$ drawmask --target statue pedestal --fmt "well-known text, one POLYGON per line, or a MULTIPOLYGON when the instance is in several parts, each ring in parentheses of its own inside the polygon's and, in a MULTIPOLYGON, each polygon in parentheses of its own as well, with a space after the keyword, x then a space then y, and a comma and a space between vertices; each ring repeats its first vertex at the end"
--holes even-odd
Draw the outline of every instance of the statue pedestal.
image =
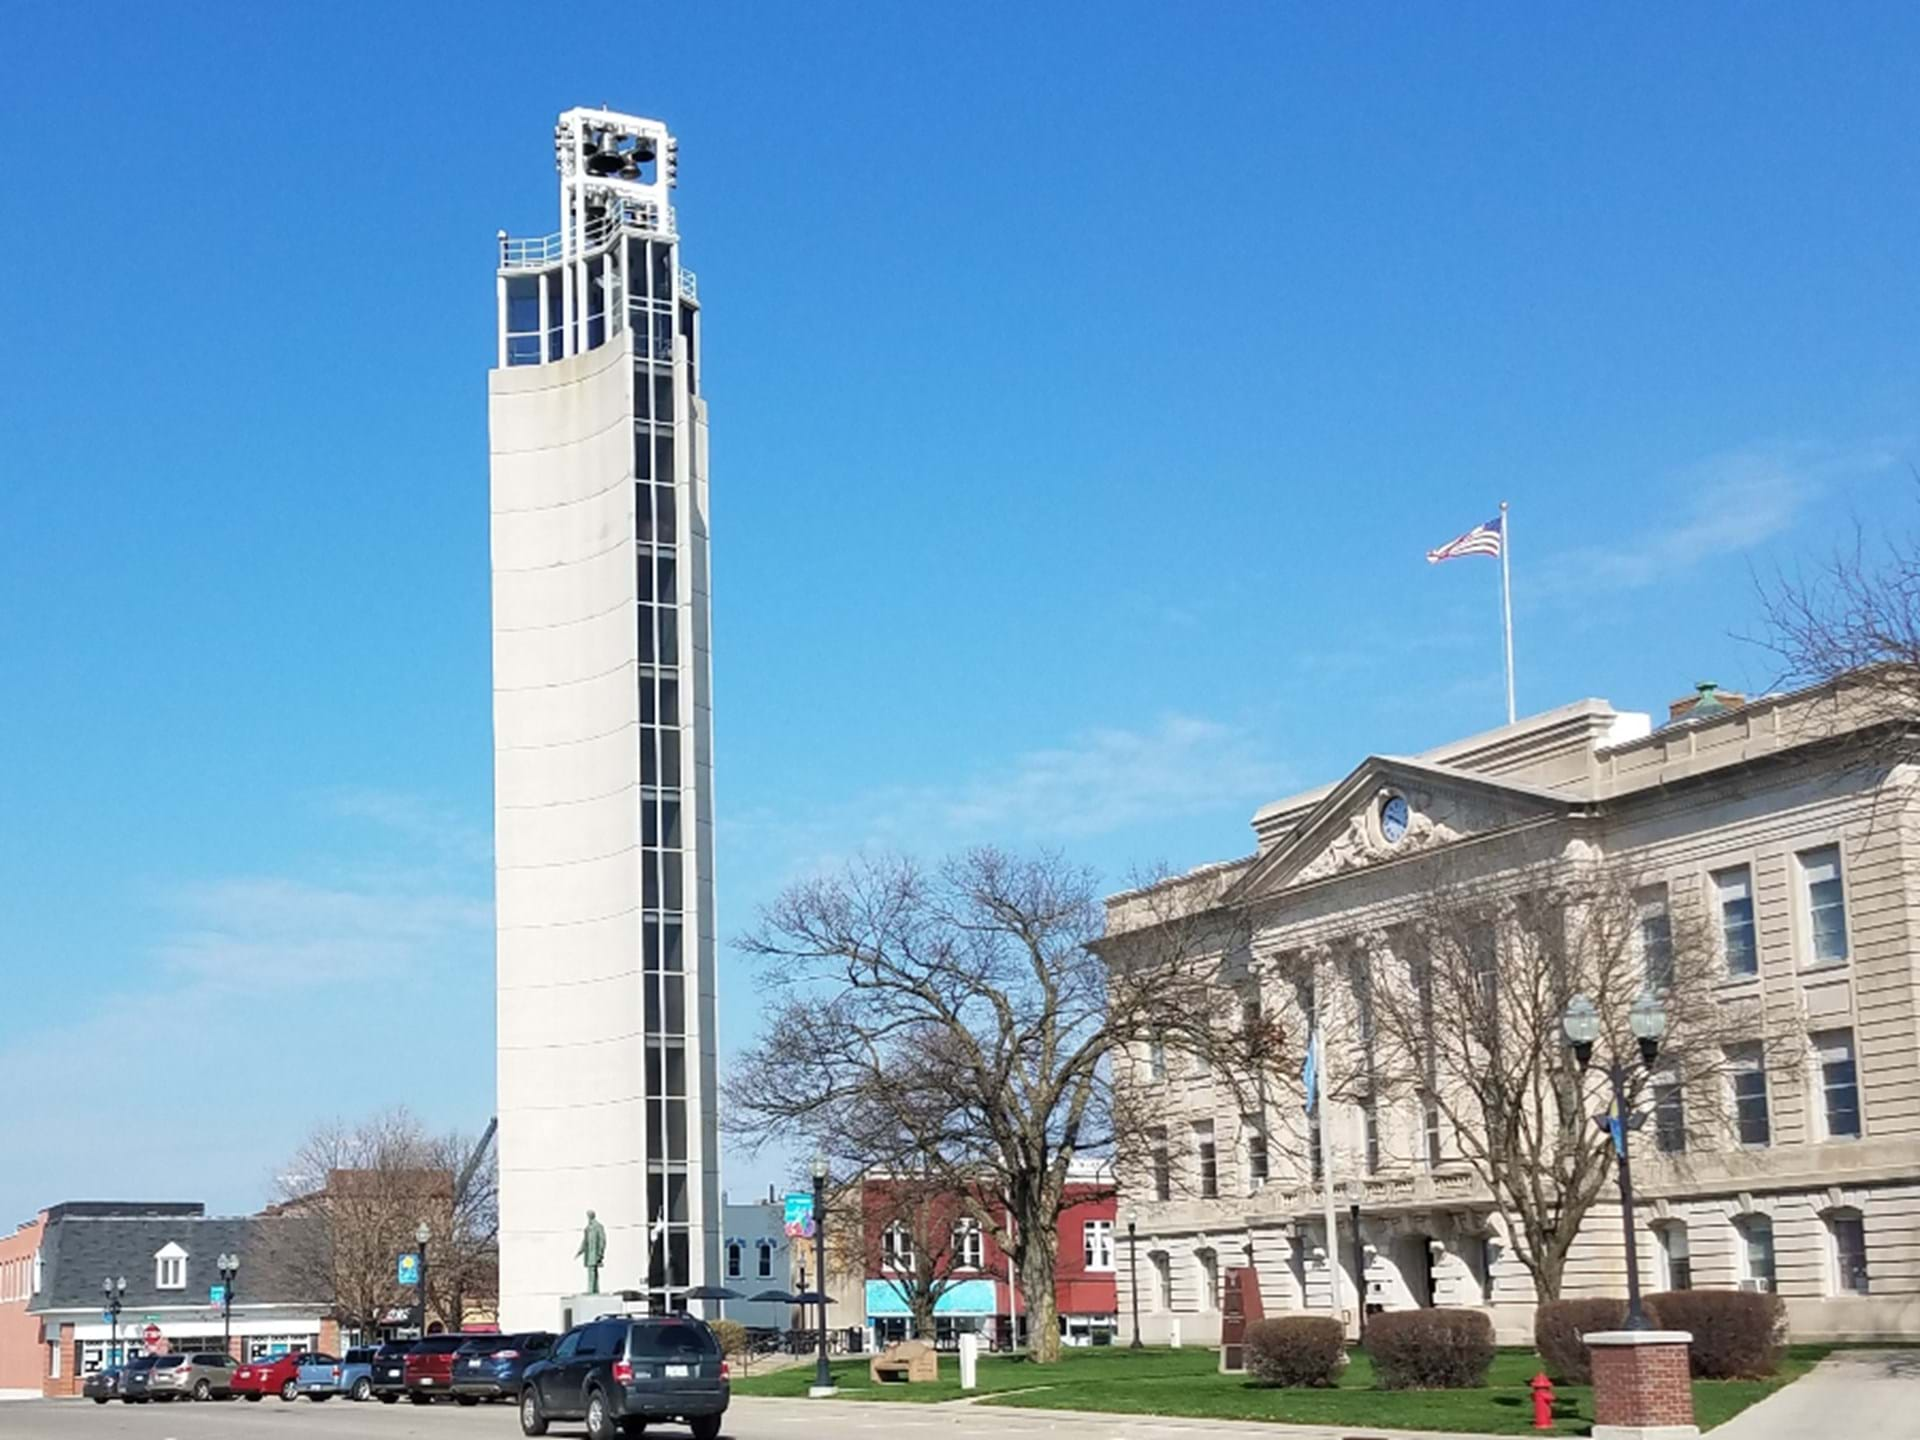
POLYGON ((560 1332, 604 1315, 631 1315, 642 1316, 649 1313, 646 1299, 627 1300, 617 1293, 581 1294, 561 1297, 560 1332))

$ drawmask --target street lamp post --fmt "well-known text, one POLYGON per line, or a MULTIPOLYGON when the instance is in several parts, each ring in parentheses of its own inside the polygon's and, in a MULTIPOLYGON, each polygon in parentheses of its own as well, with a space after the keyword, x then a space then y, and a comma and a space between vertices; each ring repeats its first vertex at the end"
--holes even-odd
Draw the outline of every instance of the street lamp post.
POLYGON ((824 1391, 832 1391, 833 1383, 828 1357, 826 1274, 826 1251, 827 1231, 826 1198, 827 1163, 824 1155, 815 1155, 812 1168, 815 1230, 816 1282, 819 1288, 819 1325, 815 1388, 824 1391))
POLYGON ((217 1264, 222 1283, 223 1335, 225 1351, 231 1356, 231 1315, 235 1281, 239 1267, 239 1257, 229 1253, 223 1253, 218 1257, 217 1264))
POLYGON ((429 1224, 423 1219, 416 1227, 415 1236, 418 1246, 419 1261, 417 1282, 418 1332, 423 1339, 427 1333, 428 1314, 427 1305, 428 1263, 428 1249, 432 1234, 429 1224))
POLYGON ((1137 1258, 1137 1212, 1130 1209, 1126 1219, 1126 1226, 1129 1245, 1129 1263, 1132 1329, 1132 1337, 1129 1348, 1135 1349, 1142 1348, 1143 1344, 1140 1333, 1137 1258))
MULTIPOLYGON (((1628 1132, 1642 1128, 1647 1114, 1630 1112, 1627 1100, 1627 1062, 1610 1053, 1604 1070, 1611 1087, 1611 1110, 1595 1120, 1612 1138, 1619 1164, 1618 1182, 1621 1198, 1627 1271, 1628 1303, 1625 1330, 1643 1331, 1655 1328, 1643 1310, 1638 1266, 1628 1132)), ((1637 1042, 1641 1067, 1652 1070, 1669 1021, 1665 1009, 1655 993, 1643 993, 1630 1009, 1629 1025, 1637 1042)), ((1583 1071, 1589 1066, 1601 1026, 1597 1008, 1589 997, 1579 993, 1568 1002, 1563 1019, 1563 1032, 1583 1071)))
POLYGON ((119 1364, 118 1319, 122 1312, 127 1283, 124 1276, 117 1279, 109 1277, 102 1281, 103 1304, 110 1316, 110 1342, 108 1363, 110 1367, 119 1364))

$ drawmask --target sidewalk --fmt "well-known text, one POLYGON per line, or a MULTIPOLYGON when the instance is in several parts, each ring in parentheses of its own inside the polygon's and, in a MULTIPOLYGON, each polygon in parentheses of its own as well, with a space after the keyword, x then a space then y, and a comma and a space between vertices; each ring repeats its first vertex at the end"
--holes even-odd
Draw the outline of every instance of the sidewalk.
POLYGON ((1839 1440, 1920 1440, 1920 1350, 1862 1350, 1835 1352, 1804 1376, 1710 1432, 1712 1440, 1839 1440))

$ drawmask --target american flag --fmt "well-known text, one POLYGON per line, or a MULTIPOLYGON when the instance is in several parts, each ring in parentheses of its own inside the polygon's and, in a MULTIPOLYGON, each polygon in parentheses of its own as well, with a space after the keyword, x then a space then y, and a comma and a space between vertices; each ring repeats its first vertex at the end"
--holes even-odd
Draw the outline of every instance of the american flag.
POLYGON ((1428 552, 1427 557, 1430 564, 1464 556, 1483 555, 1496 557, 1501 554, 1503 542, 1504 516, 1496 516, 1444 545, 1428 552))

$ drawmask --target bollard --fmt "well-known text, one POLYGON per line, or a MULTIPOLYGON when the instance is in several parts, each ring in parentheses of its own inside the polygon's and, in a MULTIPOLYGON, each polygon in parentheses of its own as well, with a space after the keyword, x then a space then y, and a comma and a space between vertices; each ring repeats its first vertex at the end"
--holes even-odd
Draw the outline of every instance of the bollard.
POLYGON ((973 1391, 977 1385, 977 1368, 980 1338, 975 1332, 963 1332, 958 1339, 959 1355, 960 1384, 963 1391, 973 1391))
POLYGON ((1169 1322, 1169 1336, 1168 1341, 1170 1348, 1177 1349, 1182 1348, 1182 1343, 1180 1321, 1178 1317, 1174 1317, 1169 1322))
POLYGON ((1543 1373, 1538 1373, 1530 1382, 1534 1413, 1534 1428, 1541 1430, 1552 1429, 1554 1422, 1553 1415, 1554 1393, 1551 1380, 1543 1373))

